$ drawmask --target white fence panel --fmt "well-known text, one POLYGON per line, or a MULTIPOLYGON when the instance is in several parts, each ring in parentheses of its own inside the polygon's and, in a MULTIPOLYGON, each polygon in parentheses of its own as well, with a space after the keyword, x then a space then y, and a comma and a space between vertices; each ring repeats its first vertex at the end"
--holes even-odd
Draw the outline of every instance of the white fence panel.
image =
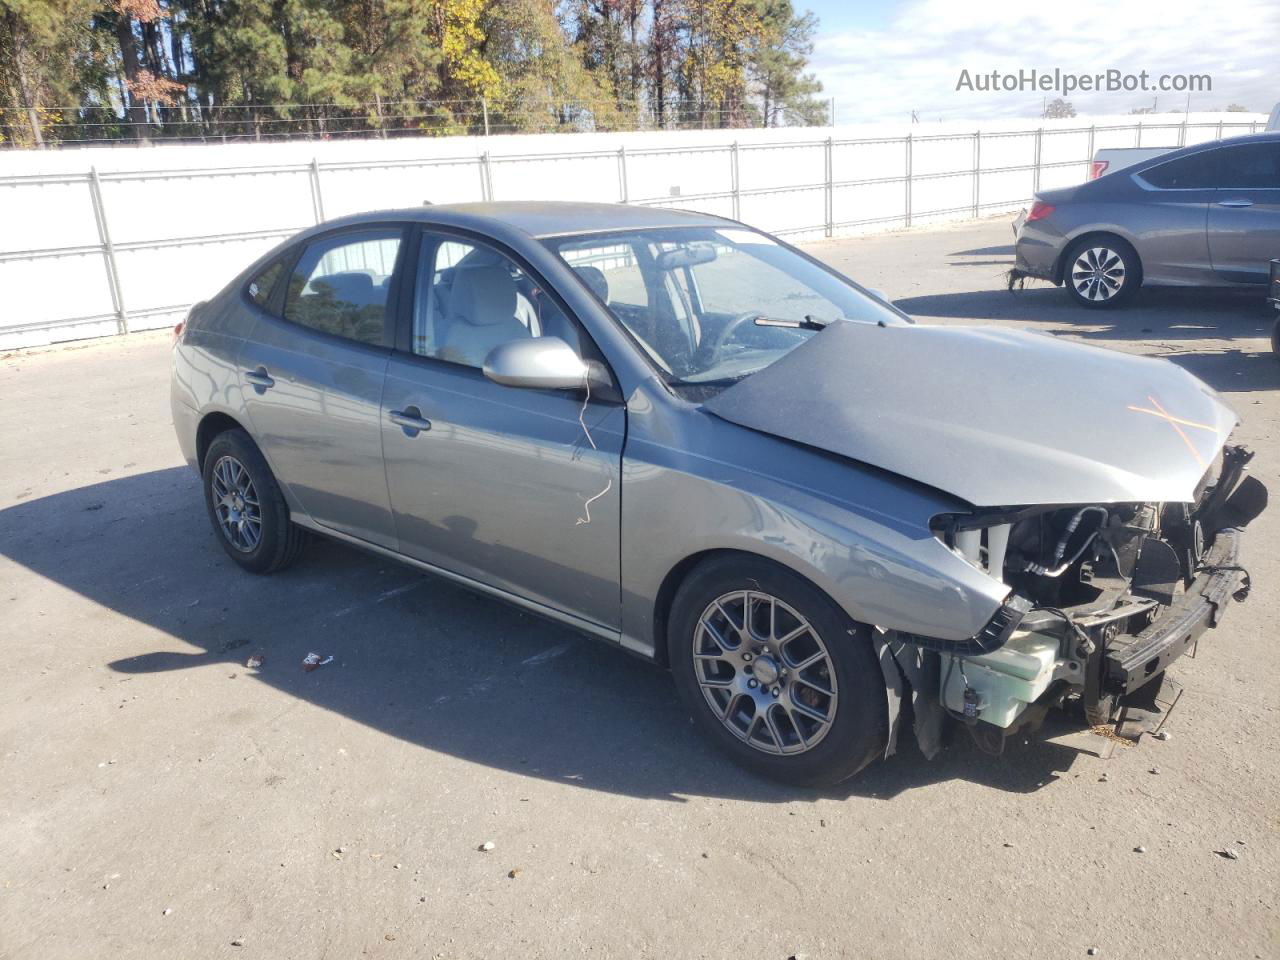
POLYGON ((256 257, 298 229, 328 219, 369 210, 488 199, 594 200, 680 207, 743 220, 764 229, 796 236, 825 236, 993 213, 1026 204, 1034 192, 1083 182, 1094 151, 1107 147, 1177 147, 1260 129, 1262 119, 1212 114, 1203 122, 1131 121, 1084 126, 1082 120, 1046 121, 1037 129, 1020 129, 1006 120, 975 129, 921 127, 858 130, 871 136, 841 137, 839 128, 670 133, 515 136, 499 138, 168 147, 153 150, 7 151, 0 160, 0 251, 0 281, 7 294, 0 318, 0 349, 172 325, 192 302, 212 294, 256 257))

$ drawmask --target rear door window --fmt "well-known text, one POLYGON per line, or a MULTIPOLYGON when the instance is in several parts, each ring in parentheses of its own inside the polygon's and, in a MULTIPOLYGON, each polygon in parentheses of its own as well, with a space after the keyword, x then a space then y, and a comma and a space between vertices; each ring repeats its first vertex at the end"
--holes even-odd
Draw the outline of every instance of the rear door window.
POLYGON ((370 345, 389 345, 387 309, 403 232, 398 228, 381 228, 333 235, 318 239, 306 247, 290 278, 284 311, 285 319, 302 326, 370 345))

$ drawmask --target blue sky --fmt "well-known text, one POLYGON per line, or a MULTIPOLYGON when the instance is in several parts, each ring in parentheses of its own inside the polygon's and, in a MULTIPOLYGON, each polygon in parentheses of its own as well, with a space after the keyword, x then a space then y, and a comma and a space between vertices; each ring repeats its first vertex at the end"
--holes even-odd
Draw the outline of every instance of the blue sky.
MULTIPOLYGON (((955 89, 963 69, 972 76, 997 70, 1007 73, 1033 69, 1091 75, 1111 69, 1135 75, 1146 69, 1153 81, 1163 74, 1209 74, 1213 89, 1191 94, 1191 110, 1216 110, 1234 102, 1265 114, 1280 100, 1280 57, 1274 44, 1280 36, 1280 4, 1274 0, 1228 0, 1215 4, 1196 0, 1075 0, 1065 5, 1033 0, 985 0, 981 4, 954 0, 899 0, 873 4, 860 0, 792 0, 797 9, 810 9, 821 19, 810 67, 835 101, 839 122, 908 120, 915 109, 923 121, 1039 116, 1045 93, 1031 91, 990 93, 955 89)), ((1149 91, 1075 92, 1068 97, 1081 114, 1125 113, 1156 100, 1160 112, 1186 107, 1186 93, 1149 91)))

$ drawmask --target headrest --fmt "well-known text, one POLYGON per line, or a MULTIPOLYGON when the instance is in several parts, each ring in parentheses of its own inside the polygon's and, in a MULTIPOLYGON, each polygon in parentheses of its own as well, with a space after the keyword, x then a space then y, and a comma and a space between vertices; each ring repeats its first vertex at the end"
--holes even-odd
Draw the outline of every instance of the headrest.
POLYGON ((485 326, 512 320, 515 314, 517 289, 508 269, 499 256, 488 251, 477 250, 465 257, 456 267, 449 299, 449 315, 451 319, 463 321, 474 326, 485 326))
POLYGON ((573 269, 599 299, 604 303, 608 304, 609 290, 609 284, 602 270, 592 266, 584 265, 573 267, 573 269))

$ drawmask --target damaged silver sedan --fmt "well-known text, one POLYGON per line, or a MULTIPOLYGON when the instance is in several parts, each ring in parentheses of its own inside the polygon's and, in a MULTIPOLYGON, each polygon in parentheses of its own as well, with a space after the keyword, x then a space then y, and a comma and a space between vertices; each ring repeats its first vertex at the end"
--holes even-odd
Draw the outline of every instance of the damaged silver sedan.
POLYGON ((668 666, 696 723, 746 766, 796 784, 836 783, 896 748, 908 719, 926 755, 937 749, 943 724, 961 725, 990 751, 1060 707, 1091 723, 1140 728, 1169 696, 1164 673, 1249 587, 1239 556, 1241 529, 1265 507, 1266 491, 1244 472, 1250 453, 1228 440, 1237 418, 1210 388, 1172 364, 995 328, 920 326, 870 292, 775 238, 714 216, 612 205, 491 202, 368 214, 320 225, 280 245, 189 316, 175 336, 172 407, 181 448, 203 479, 207 512, 224 550, 246 570, 267 574, 294 562, 312 533, 348 542, 522 606, 668 666))

